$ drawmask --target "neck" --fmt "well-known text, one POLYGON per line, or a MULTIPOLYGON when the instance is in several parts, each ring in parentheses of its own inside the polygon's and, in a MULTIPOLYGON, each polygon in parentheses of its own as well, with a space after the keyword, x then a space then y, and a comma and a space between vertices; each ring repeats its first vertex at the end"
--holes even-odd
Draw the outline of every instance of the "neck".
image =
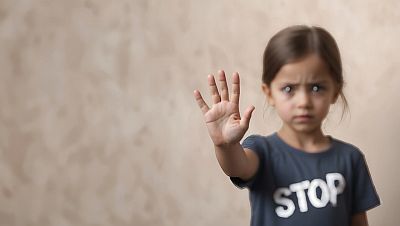
POLYGON ((313 131, 302 132, 298 132, 284 126, 278 131, 278 136, 291 146, 304 151, 312 153, 320 152, 328 148, 330 144, 329 138, 325 136, 320 128, 313 131))

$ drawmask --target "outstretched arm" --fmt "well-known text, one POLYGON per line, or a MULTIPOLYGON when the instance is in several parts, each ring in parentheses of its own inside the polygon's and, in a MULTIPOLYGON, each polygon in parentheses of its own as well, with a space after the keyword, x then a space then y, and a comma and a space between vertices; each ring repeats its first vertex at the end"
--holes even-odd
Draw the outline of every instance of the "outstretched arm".
POLYGON ((229 96, 228 88, 224 71, 218 71, 221 93, 218 89, 213 75, 208 75, 208 82, 211 94, 213 100, 213 104, 211 108, 205 102, 198 90, 194 90, 194 96, 199 106, 203 113, 206 124, 210 137, 213 141, 216 154, 219 163, 222 169, 228 176, 239 177, 245 180, 250 178, 255 174, 259 164, 259 160, 255 152, 249 149, 243 149, 239 142, 243 137, 249 126, 249 122, 254 108, 253 106, 249 106, 241 118, 239 108, 240 84, 239 73, 234 73, 232 77, 232 94, 230 99, 229 96))

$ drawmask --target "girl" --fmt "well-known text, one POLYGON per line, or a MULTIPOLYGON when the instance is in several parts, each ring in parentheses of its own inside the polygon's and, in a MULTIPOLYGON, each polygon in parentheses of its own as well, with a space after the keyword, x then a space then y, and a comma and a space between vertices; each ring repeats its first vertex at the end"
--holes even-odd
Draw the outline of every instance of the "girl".
POLYGON ((328 32, 321 27, 293 26, 282 30, 272 37, 265 50, 263 60, 262 89, 268 100, 269 105, 275 108, 282 121, 282 127, 276 132, 268 136, 252 135, 246 138, 241 145, 239 142, 247 131, 254 106, 249 106, 241 117, 239 110, 240 85, 238 72, 232 75, 232 95, 228 96, 228 89, 224 71, 218 71, 220 90, 218 90, 213 74, 208 76, 208 83, 210 87, 213 103, 211 109, 204 101, 199 91, 194 90, 194 96, 203 113, 209 134, 214 144, 217 159, 222 169, 236 186, 249 189, 251 209, 251 226, 271 225, 278 226, 345 226, 368 225, 366 211, 379 205, 380 201, 373 184, 362 152, 357 147, 322 133, 321 125, 329 111, 330 105, 335 103, 338 97, 342 98, 345 109, 347 103, 342 91, 343 83, 341 60, 336 42, 328 32))

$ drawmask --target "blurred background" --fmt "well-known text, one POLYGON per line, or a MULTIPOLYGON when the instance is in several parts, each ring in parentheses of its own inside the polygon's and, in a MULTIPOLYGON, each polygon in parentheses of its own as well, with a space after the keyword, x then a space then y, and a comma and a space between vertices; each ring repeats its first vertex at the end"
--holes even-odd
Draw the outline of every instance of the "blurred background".
POLYGON ((256 133, 266 135, 278 129, 280 124, 278 116, 268 108, 261 90, 262 53, 270 37, 284 27, 295 24, 318 25, 328 29, 336 39, 342 54, 346 84, 344 91, 350 104, 350 112, 340 121, 341 103, 336 104, 323 127, 327 133, 358 146, 366 156, 370 171, 382 201, 381 206, 368 212, 370 225, 396 226, 400 220, 397 207, 399 202, 399 128, 400 46, 398 42, 400 38, 400 2, 395 0, 340 1, 238 0, 205 1, 185 0, 84 0, 0 0, 0 225, 61 226, 67 225, 86 226, 126 225, 143 226, 249 225, 250 211, 247 190, 237 189, 219 167, 201 114, 192 95, 194 89, 199 89, 210 104, 207 85, 207 75, 223 68, 229 76, 235 71, 240 72, 242 84, 241 110, 251 104, 256 107, 247 135, 256 133))

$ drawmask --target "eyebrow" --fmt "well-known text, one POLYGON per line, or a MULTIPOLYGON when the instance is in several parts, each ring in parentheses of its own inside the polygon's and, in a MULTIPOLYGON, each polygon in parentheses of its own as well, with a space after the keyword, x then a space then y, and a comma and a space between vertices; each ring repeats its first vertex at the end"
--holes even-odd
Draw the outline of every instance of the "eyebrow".
MULTIPOLYGON (((305 84, 308 84, 306 85, 321 84, 326 84, 329 82, 326 80, 316 80, 318 81, 313 81, 305 84)), ((301 83, 289 82, 281 82, 280 85, 290 85, 297 86, 301 83)))

